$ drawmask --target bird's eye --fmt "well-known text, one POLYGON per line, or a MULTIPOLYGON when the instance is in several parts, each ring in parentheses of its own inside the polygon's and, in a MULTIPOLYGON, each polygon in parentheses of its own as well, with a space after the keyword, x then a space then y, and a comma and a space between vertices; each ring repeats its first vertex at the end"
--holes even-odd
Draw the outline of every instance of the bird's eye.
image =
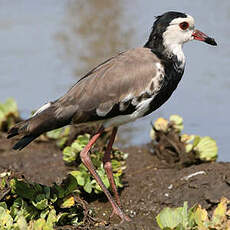
POLYGON ((180 23, 179 25, 182 30, 186 30, 189 26, 189 23, 185 22, 180 23))

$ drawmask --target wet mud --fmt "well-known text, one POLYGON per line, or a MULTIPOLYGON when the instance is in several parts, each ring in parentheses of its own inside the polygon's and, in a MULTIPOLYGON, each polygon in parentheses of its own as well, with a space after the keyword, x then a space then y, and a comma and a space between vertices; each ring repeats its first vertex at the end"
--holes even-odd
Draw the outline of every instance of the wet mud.
MULTIPOLYGON (((112 210, 104 195, 100 195, 98 199, 94 197, 83 197, 88 203, 88 207, 95 209, 96 217, 107 222, 107 226, 100 226, 89 229, 142 229, 146 230, 151 229, 158 229, 155 218, 161 209, 167 206, 174 207, 183 205, 183 201, 188 201, 189 208, 198 202, 209 211, 212 211, 222 196, 230 198, 230 163, 224 163, 218 162, 197 164, 186 167, 178 167, 172 163, 169 163, 159 158, 152 148, 152 143, 144 146, 136 146, 127 148, 122 150, 129 153, 125 175, 123 179, 125 186, 120 192, 123 209, 127 215, 131 217, 132 221, 128 223, 121 223, 117 217, 108 220, 112 210)), ((15 139, 9 140, 6 139, 6 134, 0 133, 0 172, 10 169, 21 173, 28 181, 32 181, 43 184, 50 185, 55 182, 60 183, 65 177, 70 168, 63 163, 61 150, 57 148, 54 142, 34 142, 20 152, 11 149, 16 140, 15 139)), ((59 229, 73 229, 67 226, 59 229)))

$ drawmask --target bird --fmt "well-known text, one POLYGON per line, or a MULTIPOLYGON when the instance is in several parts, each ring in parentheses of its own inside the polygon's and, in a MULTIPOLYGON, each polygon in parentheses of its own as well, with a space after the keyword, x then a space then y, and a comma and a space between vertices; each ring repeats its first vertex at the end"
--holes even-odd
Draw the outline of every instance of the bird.
POLYGON ((199 30, 195 29, 195 22, 193 17, 188 14, 174 11, 169 11, 155 18, 150 35, 144 46, 131 49, 120 53, 103 62, 90 71, 79 80, 65 95, 54 101, 47 103, 37 110, 32 117, 17 124, 9 130, 7 138, 10 138, 17 135, 22 135, 21 139, 12 148, 19 151, 43 133, 55 129, 71 124, 75 125, 97 123, 100 128, 95 133, 81 152, 80 157, 83 163, 95 179, 107 197, 112 206, 112 213, 111 218, 115 214, 123 221, 130 221, 130 219, 122 210, 120 198, 116 188, 112 172, 111 158, 110 154, 119 126, 150 114, 167 101, 177 87, 183 75, 185 66, 185 56, 182 49, 184 43, 194 40, 202 41, 213 46, 217 45, 216 41, 199 30), (112 127, 112 131, 103 159, 103 164, 113 192, 113 197, 104 185, 91 160, 89 152, 92 146, 107 127, 112 127))

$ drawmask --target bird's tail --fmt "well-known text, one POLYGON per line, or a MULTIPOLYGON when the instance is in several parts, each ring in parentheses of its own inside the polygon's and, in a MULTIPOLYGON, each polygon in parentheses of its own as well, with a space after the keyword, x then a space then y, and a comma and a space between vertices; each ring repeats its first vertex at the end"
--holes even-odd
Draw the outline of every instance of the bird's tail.
POLYGON ((31 142, 39 136, 37 135, 27 135, 25 136, 18 141, 13 147, 13 149, 18 150, 20 150, 27 146, 31 142))
POLYGON ((34 116, 27 120, 21 122, 17 124, 9 130, 7 138, 9 138, 13 137, 17 135, 24 135, 13 147, 13 149, 18 150, 16 149, 20 150, 22 149, 39 136, 43 133, 66 125, 70 122, 72 116, 68 116, 62 117, 64 116, 57 115, 56 110, 57 108, 49 103, 50 104, 43 107, 34 114, 34 116))

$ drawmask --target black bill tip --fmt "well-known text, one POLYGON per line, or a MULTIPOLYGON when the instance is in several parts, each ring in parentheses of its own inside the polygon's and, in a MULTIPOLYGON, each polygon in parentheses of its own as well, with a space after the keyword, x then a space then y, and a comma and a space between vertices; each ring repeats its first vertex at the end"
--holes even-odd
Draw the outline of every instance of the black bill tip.
POLYGON ((208 38, 205 38, 204 42, 211 45, 216 46, 217 46, 217 45, 216 41, 212 38, 210 37, 206 37, 208 38))

